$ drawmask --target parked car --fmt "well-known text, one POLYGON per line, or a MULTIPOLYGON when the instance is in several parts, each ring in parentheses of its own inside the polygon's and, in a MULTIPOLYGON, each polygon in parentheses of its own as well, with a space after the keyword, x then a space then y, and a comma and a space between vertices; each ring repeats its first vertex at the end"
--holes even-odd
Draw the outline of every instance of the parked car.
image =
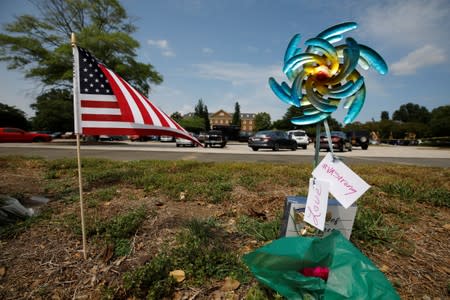
POLYGON ((363 151, 364 150, 367 150, 369 145, 369 140, 370 136, 368 131, 351 131, 346 133, 348 137, 351 141, 352 146, 361 147, 363 151))
POLYGON ((221 130, 212 130, 208 132, 204 138, 204 141, 203 141, 205 148, 209 146, 210 147, 217 146, 222 148, 226 147, 227 139, 221 130))
POLYGON ((252 136, 252 133, 248 132, 240 132, 238 140, 240 142, 248 142, 249 137, 252 136))
POLYGON ((160 137, 160 141, 163 142, 174 142, 175 140, 176 139, 172 136, 167 136, 163 135, 161 136, 160 137))
POLYGON ((140 142, 149 141, 157 141, 159 140, 159 136, 153 135, 131 135, 128 137, 130 140, 131 141, 142 141, 140 142))
POLYGON ((4 128, 0 128, 0 142, 50 142, 52 139, 51 135, 47 134, 39 133, 28 132, 18 128, 14 128, 6 127, 4 128))
POLYGON ((287 132, 290 138, 296 141, 298 146, 298 147, 302 147, 303 149, 307 149, 307 145, 309 144, 309 138, 308 136, 304 130, 292 130, 287 132))
MULTIPOLYGON (((197 147, 198 145, 198 144, 193 142, 193 141, 187 139, 179 138, 177 136, 176 141, 176 147, 180 147, 180 146, 184 147, 188 146, 189 147, 197 147)), ((194 134, 190 132, 188 133, 192 136, 194 136, 194 134)))
POLYGON ((254 135, 250 137, 248 141, 248 145, 253 151, 257 151, 262 148, 271 149, 274 151, 277 151, 282 148, 286 149, 290 149, 294 152, 297 148, 297 142, 294 140, 289 138, 289 135, 285 131, 273 130, 267 131, 259 131, 254 135))
POLYGON ((75 133, 73 132, 66 132, 60 136, 62 137, 60 138, 65 139, 75 139, 76 137, 75 133))
MULTIPOLYGON (((352 151, 352 146, 351 141, 345 133, 341 131, 331 131, 331 140, 333 149, 339 150, 339 151, 343 152, 347 149, 348 151, 352 151)), ((321 133, 320 138, 320 149, 325 149, 328 151, 330 150, 326 133, 321 133)))

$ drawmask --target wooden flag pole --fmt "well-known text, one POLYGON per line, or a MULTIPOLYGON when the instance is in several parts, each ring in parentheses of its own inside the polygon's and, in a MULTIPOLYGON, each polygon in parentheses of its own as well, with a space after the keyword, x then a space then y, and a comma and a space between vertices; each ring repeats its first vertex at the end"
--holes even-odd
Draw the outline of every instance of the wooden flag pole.
MULTIPOLYGON (((77 153, 78 173, 79 188, 80 208, 81 222, 82 232, 83 254, 84 259, 87 259, 86 244, 85 224, 84 219, 83 193, 82 182, 81 160, 80 149, 80 133, 77 129, 76 136, 77 153)), ((71 35, 71 42, 73 49, 76 45, 76 40, 75 35, 73 32, 71 35)), ((74 88, 74 99, 76 99, 76 89, 74 88)), ((77 79, 74 75, 74 87, 76 83, 77 79)), ((74 101, 74 106, 77 106, 78 101, 74 101)), ((78 115, 74 115, 74 118, 78 118, 78 115)), ((76 108, 75 111, 79 111, 76 108)), ((79 66, 74 66, 77 67, 79 66)))

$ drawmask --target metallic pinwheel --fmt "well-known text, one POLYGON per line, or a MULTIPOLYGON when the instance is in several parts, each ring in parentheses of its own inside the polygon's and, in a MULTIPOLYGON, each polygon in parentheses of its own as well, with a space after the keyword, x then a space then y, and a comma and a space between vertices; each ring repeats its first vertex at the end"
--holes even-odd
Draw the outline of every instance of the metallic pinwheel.
POLYGON ((274 78, 269 78, 269 84, 272 90, 279 99, 288 104, 301 108, 303 115, 292 118, 291 123, 298 125, 304 125, 317 123, 324 120, 336 110, 341 100, 344 100, 344 108, 349 110, 344 120, 345 124, 351 123, 360 112, 365 100, 366 91, 364 79, 356 69, 357 65, 367 70, 370 66, 381 74, 387 74, 388 66, 381 56, 371 48, 358 43, 352 38, 346 38, 344 45, 333 45, 342 40, 344 33, 357 28, 357 24, 353 22, 348 22, 333 26, 323 31, 315 37, 305 41, 306 48, 303 54, 297 46, 300 40, 300 35, 296 34, 291 40, 285 53, 283 71, 292 83, 291 87, 285 82, 278 84, 274 78))

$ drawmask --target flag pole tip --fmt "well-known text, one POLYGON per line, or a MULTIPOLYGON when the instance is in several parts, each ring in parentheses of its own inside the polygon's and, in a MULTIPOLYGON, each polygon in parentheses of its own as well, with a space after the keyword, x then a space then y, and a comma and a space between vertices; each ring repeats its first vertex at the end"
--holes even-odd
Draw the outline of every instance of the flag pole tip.
POLYGON ((74 34, 72 31, 71 36, 71 42, 72 46, 75 46, 76 42, 75 32, 74 34))

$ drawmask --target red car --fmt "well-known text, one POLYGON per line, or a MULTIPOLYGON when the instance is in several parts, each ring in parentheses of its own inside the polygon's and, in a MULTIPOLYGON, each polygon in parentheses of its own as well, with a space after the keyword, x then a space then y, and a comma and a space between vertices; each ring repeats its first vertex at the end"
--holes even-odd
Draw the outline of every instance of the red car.
POLYGON ((35 133, 25 131, 21 129, 15 128, 11 128, 5 127, 7 128, 0 128, 0 142, 49 142, 53 139, 52 138, 49 134, 35 133))

